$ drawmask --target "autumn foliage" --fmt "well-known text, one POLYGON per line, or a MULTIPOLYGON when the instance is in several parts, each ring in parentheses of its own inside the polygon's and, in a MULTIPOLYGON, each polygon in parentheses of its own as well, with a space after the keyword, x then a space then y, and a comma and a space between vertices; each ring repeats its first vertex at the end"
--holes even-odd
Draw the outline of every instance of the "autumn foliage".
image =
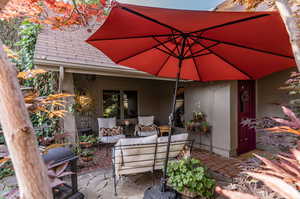
POLYGON ((68 1, 56 0, 10 0, 5 9, 0 12, 0 19, 10 20, 10 19, 18 17, 27 17, 31 21, 37 23, 43 24, 47 24, 51 25, 55 29, 60 29, 58 28, 74 25, 87 25, 90 19, 95 19, 99 21, 103 19, 105 10, 109 7, 105 0, 99 0, 101 1, 94 0, 90 1, 82 0, 72 0, 68 1))

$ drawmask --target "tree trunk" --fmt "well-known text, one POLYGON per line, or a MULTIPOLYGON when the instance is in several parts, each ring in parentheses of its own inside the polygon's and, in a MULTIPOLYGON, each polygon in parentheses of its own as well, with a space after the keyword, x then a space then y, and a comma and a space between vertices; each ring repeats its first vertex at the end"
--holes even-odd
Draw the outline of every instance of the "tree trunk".
POLYGON ((2 42, 0 40, 0 117, 0 122, 2 126, 7 145, 15 171, 19 187, 20 195, 21 199, 49 199, 53 198, 48 177, 46 168, 39 152, 35 134, 28 114, 16 75, 17 75, 16 69, 8 60, 4 51, 2 42))
POLYGON ((9 1, 10 0, 0 0, 0 11, 4 8, 9 1))
POLYGON ((299 73, 300 71, 300 29, 297 23, 298 22, 299 24, 300 20, 295 16, 296 13, 293 13, 293 9, 296 12, 296 7, 297 7, 296 3, 289 2, 288 0, 276 0, 276 5, 281 16, 285 24, 288 33, 290 38, 290 41, 295 59, 299 73), (295 7, 295 9, 291 8, 295 7))

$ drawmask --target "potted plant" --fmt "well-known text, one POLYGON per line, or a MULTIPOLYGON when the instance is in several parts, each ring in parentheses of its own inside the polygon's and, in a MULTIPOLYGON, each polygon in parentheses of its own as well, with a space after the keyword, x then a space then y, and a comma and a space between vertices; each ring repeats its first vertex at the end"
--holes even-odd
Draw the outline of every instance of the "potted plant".
POLYGON ((84 136, 80 136, 79 141, 80 139, 80 145, 85 148, 89 148, 93 146, 93 145, 97 143, 97 139, 96 137, 92 135, 88 135, 88 136, 86 135, 82 135, 84 136))
POLYGON ((201 112, 193 112, 193 119, 187 122, 186 125, 186 129, 189 131, 193 132, 208 133, 210 131, 211 127, 207 121, 206 120, 206 115, 204 113, 200 111, 201 112))
POLYGON ((201 121, 201 132, 205 133, 209 132, 211 127, 207 121, 203 121, 202 123, 201 121))
POLYGON ((80 154, 81 159, 85 162, 89 162, 89 161, 93 160, 93 152, 90 150, 83 150, 80 154))
POLYGON ((201 165, 200 161, 192 158, 184 158, 177 161, 169 162, 167 171, 168 179, 168 184, 173 188, 184 196, 189 198, 193 198, 199 196, 204 199, 212 198, 214 194, 214 191, 216 183, 214 179, 210 178, 205 168, 201 165))

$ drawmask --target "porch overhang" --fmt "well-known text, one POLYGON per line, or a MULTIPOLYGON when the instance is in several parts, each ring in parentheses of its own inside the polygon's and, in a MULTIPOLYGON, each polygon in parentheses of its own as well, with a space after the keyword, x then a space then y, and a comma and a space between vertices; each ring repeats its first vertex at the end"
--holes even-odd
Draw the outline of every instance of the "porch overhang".
POLYGON ((44 69, 50 71, 59 71, 59 67, 64 67, 64 71, 67 73, 77 73, 82 74, 99 75, 103 76, 120 77, 134 78, 143 79, 162 80, 169 81, 175 81, 174 79, 166 78, 156 77, 147 73, 124 67, 125 68, 117 67, 113 66, 115 65, 105 64, 101 65, 101 68, 97 65, 86 65, 75 63, 68 62, 64 62, 49 60, 35 58, 34 63, 37 68, 44 69))

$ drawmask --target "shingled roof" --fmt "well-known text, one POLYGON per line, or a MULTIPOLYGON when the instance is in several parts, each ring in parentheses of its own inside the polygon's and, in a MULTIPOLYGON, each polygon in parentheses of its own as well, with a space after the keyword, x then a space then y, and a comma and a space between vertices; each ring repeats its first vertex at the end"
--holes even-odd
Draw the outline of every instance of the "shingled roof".
MULTIPOLYGON (((79 28, 75 30, 53 30, 49 28, 44 28, 38 36, 37 41, 35 48, 34 62, 38 67, 43 68, 43 67, 52 70, 57 70, 60 65, 64 67, 71 72, 79 72, 84 71, 84 73, 91 73, 99 71, 105 72, 112 75, 122 76, 122 73, 128 76, 154 77, 144 72, 138 71, 137 70, 122 66, 116 64, 100 51, 92 46, 86 43, 85 40, 91 35, 93 31, 87 31, 88 28, 79 28)), ((96 30, 99 26, 99 25, 92 29, 96 30)))

